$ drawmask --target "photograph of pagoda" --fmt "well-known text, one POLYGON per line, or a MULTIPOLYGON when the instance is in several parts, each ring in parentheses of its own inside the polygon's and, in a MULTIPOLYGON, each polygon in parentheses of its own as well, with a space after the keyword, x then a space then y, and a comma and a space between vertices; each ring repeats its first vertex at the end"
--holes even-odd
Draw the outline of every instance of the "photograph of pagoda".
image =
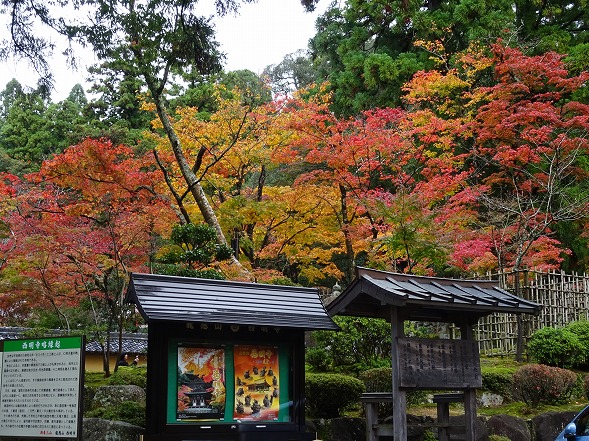
POLYGON ((225 384, 225 353, 224 348, 194 347, 178 346, 178 373, 177 378, 178 392, 177 421, 224 420, 226 395, 225 384))

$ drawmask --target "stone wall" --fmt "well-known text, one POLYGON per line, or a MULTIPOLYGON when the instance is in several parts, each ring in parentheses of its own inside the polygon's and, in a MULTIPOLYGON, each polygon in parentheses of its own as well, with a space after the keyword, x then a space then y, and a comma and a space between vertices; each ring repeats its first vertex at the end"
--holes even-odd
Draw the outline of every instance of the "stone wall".
MULTIPOLYGON (((551 412, 535 417, 530 420, 504 415, 497 415, 489 417, 479 416, 477 420, 476 431, 476 441, 488 441, 491 435, 501 435, 512 441, 553 441, 567 423, 571 421, 576 412, 551 412)), ((308 430, 314 432, 321 441, 366 441, 366 421, 362 418, 349 418, 343 417, 329 420, 313 420, 308 423, 308 430)), ((433 430, 427 425, 434 421, 429 417, 424 417, 408 415, 408 441, 424 441, 427 431, 433 430)), ((449 438, 458 440, 463 438, 464 430, 451 429, 449 438)), ((464 424, 464 416, 454 416, 450 418, 450 423, 459 426, 464 424)), ((392 441, 392 437, 381 437, 380 441, 392 441)))
POLYGON ((137 441, 140 439, 140 435, 144 433, 144 429, 124 422, 116 421, 112 421, 96 418, 85 418, 83 422, 83 441, 137 441))

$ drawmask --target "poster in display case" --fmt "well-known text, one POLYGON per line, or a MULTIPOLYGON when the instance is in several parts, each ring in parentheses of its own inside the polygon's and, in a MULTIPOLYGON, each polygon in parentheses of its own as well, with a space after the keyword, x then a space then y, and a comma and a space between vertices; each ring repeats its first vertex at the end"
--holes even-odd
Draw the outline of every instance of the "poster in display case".
POLYGON ((243 421, 277 421, 279 417, 280 403, 280 392, 279 388, 280 380, 279 351, 278 347, 272 346, 248 345, 234 345, 234 387, 235 393, 233 418, 243 421))
POLYGON ((215 421, 223 420, 225 416, 226 397, 225 378, 225 349, 221 347, 211 347, 185 346, 179 345, 177 353, 177 398, 176 421, 215 421))

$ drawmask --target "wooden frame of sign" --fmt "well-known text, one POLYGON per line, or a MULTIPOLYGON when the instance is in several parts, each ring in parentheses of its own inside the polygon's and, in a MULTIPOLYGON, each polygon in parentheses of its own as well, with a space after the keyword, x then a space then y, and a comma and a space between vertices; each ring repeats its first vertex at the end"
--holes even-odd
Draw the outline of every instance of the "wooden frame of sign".
POLYGON ((400 378, 400 388, 413 388, 434 390, 443 389, 465 389, 482 387, 482 378, 480 370, 478 343, 472 340, 429 339, 417 338, 406 338, 398 337, 397 342, 400 358, 399 372, 400 378))
MULTIPOLYGON (((476 401, 476 388, 482 387, 478 347, 478 343, 474 340, 472 325, 465 320, 460 326, 461 340, 423 339, 404 337, 404 320, 401 316, 399 308, 391 306, 392 352, 392 401, 394 410, 393 417, 393 440, 407 440, 406 399, 406 391, 412 389, 462 390, 464 398, 465 424, 465 441, 475 441, 476 401)), ((447 403, 441 405, 447 407, 447 403)))

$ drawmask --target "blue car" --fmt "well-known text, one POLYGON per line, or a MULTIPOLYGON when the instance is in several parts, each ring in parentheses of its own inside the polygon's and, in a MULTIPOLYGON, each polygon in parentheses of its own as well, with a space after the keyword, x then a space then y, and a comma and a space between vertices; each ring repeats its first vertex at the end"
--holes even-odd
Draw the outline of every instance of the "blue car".
POLYGON ((564 430, 558 435, 555 441, 589 441, 589 406, 587 406, 573 418, 571 422, 565 426, 564 430))

